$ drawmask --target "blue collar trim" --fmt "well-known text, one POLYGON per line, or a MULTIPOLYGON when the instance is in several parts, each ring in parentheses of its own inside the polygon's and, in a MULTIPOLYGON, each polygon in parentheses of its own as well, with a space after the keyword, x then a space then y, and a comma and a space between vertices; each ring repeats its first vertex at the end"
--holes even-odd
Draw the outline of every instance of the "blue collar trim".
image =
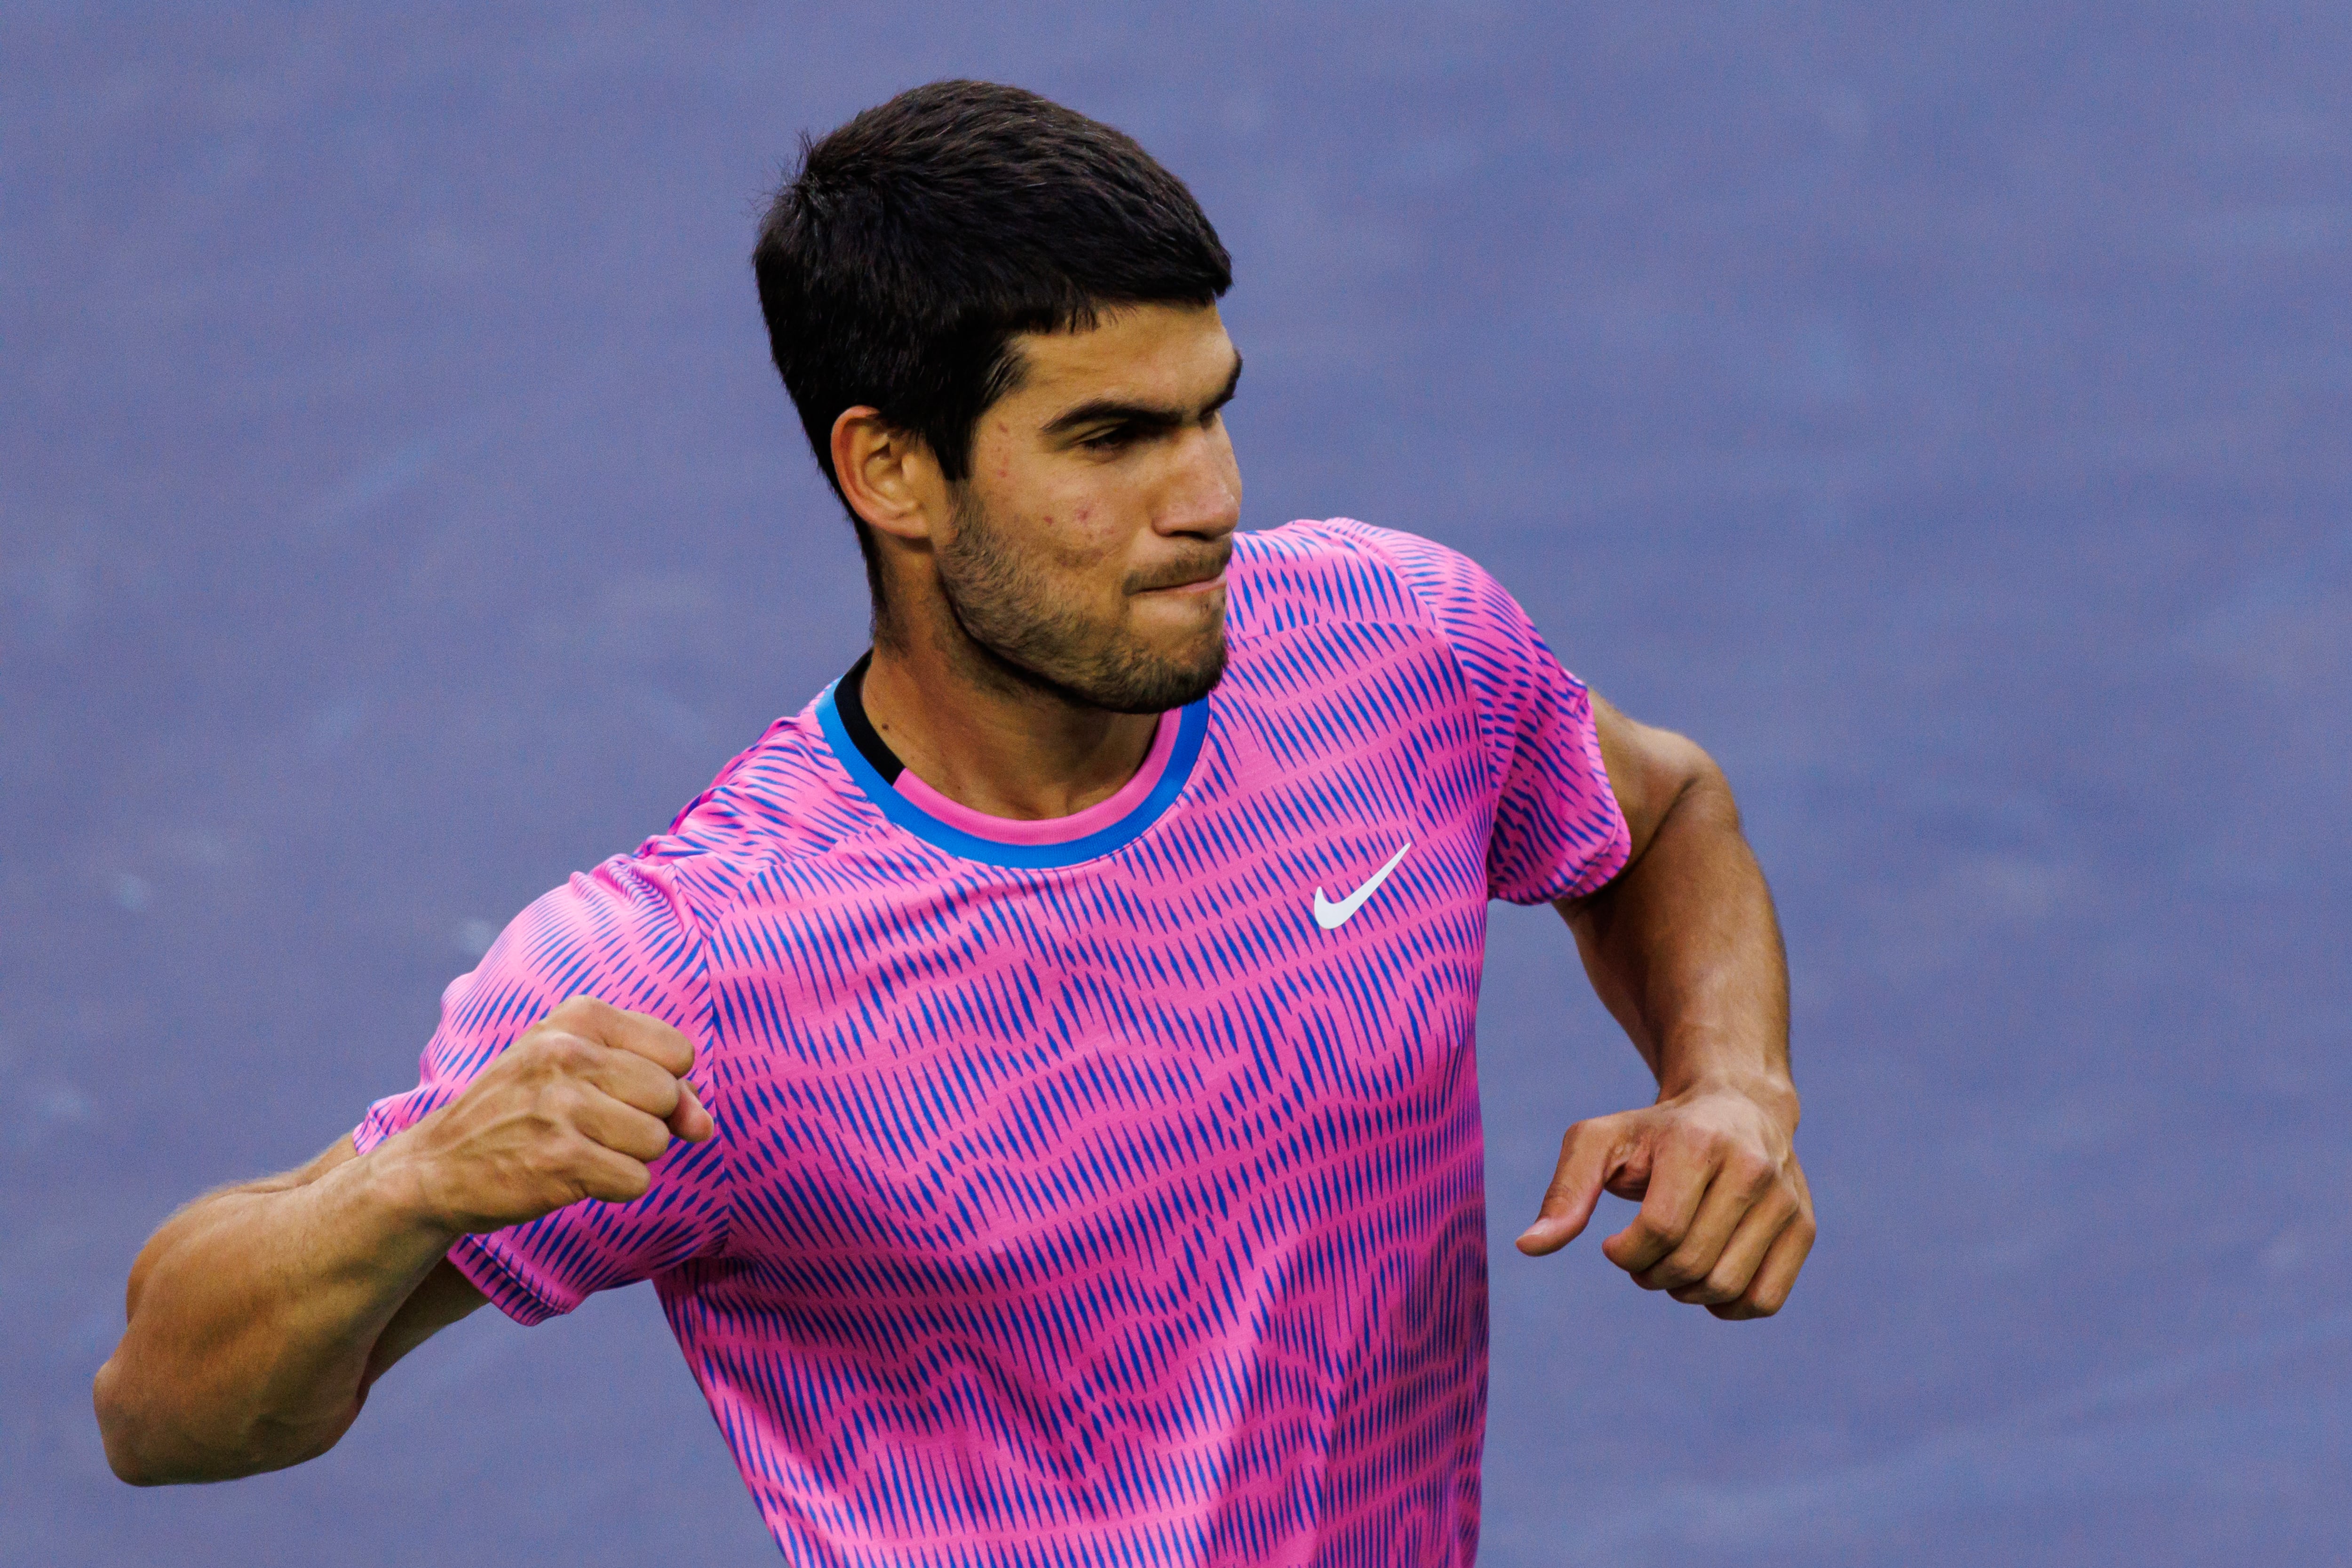
POLYGON ((1113 853, 1149 830, 1169 808, 1189 781, 1206 736, 1208 700, 1205 697, 1180 710, 1178 736, 1163 773, 1145 799, 1118 822, 1080 838, 1053 845, 1015 845, 981 837, 931 816, 886 781, 851 741, 834 700, 835 681, 822 690, 814 705, 823 733, 835 759, 873 805, 895 825, 919 838, 961 858, 986 864, 1020 868, 1053 868, 1075 865, 1113 853))

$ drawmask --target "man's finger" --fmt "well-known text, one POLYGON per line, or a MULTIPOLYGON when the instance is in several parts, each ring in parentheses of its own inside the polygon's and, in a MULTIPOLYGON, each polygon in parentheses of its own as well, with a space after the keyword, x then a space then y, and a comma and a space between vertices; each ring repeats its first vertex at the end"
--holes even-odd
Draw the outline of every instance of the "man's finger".
POLYGON ((677 1107, 682 1088, 682 1081, 643 1056, 605 1046, 593 1039, 584 1039, 566 1063, 569 1075, 614 1099, 658 1119, 667 1120, 677 1107))
POLYGON ((1652 1152, 1652 1169, 1641 1208, 1631 1224, 1603 1243, 1604 1257, 1638 1278, 1681 1245, 1689 1231, 1717 1170, 1711 1153, 1668 1137, 1652 1152))
POLYGON ((1576 1123, 1566 1131, 1554 1178, 1543 1200, 1538 1219, 1518 1237, 1516 1245, 1527 1256, 1542 1256, 1556 1252, 1574 1239, 1587 1226, 1607 1179, 1617 1163, 1623 1133, 1619 1117, 1606 1117, 1576 1123))
POLYGON ((1724 1320, 1743 1320, 1769 1316, 1778 1311, 1785 1302, 1815 1238, 1815 1226, 1811 1215, 1801 1212, 1779 1234, 1746 1290, 1738 1300, 1707 1308, 1712 1314, 1724 1320))
POLYGON ((584 1069, 586 1080, 611 1097, 665 1123, 670 1132, 689 1142, 705 1142, 716 1129, 713 1120, 686 1079, 673 1077, 648 1059, 625 1052, 593 1047, 594 1052, 584 1069))
POLYGON ((613 1047, 642 1057, 675 1078, 683 1078, 693 1067, 696 1049, 685 1035, 656 1017, 614 1006, 592 996, 575 995, 558 1006, 550 1016, 550 1021, 613 1047))
MULTIPOLYGON (((1701 1276, 1666 1287, 1675 1300, 1690 1304, 1714 1305, 1735 1300, 1746 1292, 1773 1242, 1797 1215, 1798 1206, 1787 1189, 1775 1184, 1747 1207, 1736 1229, 1701 1276)), ((1652 1273, 1656 1275, 1689 1249, 1688 1245, 1652 1273)))
POLYGON ((1669 1253, 1641 1274, 1638 1280, 1645 1289, 1675 1290, 1705 1281, 1759 1198, 1770 1190, 1769 1170, 1759 1162, 1745 1167, 1736 1158, 1720 1162, 1686 1233, 1669 1253))
POLYGON ((678 1098, 677 1105, 667 1119, 667 1126, 673 1134, 689 1142, 698 1142, 708 1140, 715 1131, 715 1120, 702 1104, 691 1085, 681 1079, 677 1081, 678 1098))
POLYGON ((611 1203, 628 1203, 643 1196, 650 1188, 650 1173, 644 1162, 593 1143, 580 1152, 579 1180, 582 1190, 596 1200, 611 1203))
POLYGON ((580 1103, 570 1118, 575 1129, 593 1143, 644 1164, 657 1159, 667 1149, 671 1136, 663 1120, 583 1085, 580 1103))

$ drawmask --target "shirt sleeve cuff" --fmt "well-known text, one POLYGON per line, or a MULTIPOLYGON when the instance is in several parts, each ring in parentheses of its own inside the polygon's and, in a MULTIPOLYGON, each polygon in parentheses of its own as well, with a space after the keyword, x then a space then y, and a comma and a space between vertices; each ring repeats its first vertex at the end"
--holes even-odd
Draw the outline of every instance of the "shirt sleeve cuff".
POLYGON ((532 1326, 573 1310, 580 1302, 562 1300, 526 1278, 510 1261, 500 1257, 495 1247, 496 1232, 488 1236, 462 1235, 448 1251, 448 1262, 494 1305, 520 1325, 532 1326))
MULTIPOLYGON (((532 1279, 512 1261, 501 1256, 496 1233, 461 1236, 451 1247, 446 1258, 465 1279, 510 1319, 527 1327, 574 1310, 580 1303, 579 1298, 568 1300, 532 1279)), ((354 1131, 352 1141, 356 1151, 364 1155, 401 1128, 389 1126, 385 1116, 373 1110, 354 1131)))

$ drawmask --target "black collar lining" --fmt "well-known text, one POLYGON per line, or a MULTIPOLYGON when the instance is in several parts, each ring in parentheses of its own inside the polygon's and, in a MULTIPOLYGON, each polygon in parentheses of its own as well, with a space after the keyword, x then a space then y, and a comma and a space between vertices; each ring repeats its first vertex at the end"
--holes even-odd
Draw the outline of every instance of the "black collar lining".
POLYGON ((880 737, 869 720, 862 698, 863 682, 873 658, 868 649, 837 682, 834 701, 844 727, 856 747, 887 784, 895 786, 905 764, 880 737))

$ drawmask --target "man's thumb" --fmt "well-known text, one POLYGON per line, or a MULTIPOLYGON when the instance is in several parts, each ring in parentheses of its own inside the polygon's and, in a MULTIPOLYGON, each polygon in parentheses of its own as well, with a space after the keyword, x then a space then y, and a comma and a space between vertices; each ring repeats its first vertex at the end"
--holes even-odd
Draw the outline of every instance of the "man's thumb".
POLYGON ((700 1142, 709 1138, 715 1131, 715 1121, 690 1085, 680 1079, 678 1101, 667 1120, 671 1133, 690 1142, 700 1142))
POLYGON ((1554 1177, 1543 1199, 1538 1217, 1516 1242, 1520 1251, 1529 1256, 1544 1256, 1562 1248, 1580 1234, 1589 1222, 1616 1157, 1621 1133, 1615 1116, 1577 1122, 1567 1131, 1554 1177))

